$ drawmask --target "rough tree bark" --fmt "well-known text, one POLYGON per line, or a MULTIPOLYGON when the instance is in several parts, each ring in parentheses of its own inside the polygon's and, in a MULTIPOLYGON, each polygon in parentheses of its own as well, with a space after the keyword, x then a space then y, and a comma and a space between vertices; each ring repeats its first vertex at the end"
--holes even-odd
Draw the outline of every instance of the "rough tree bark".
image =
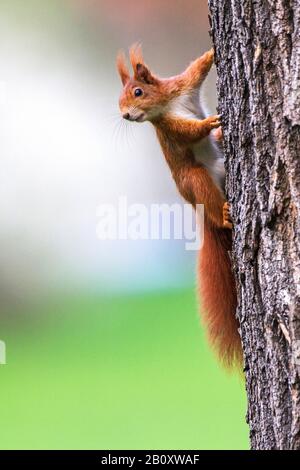
POLYGON ((232 216, 234 224, 233 263, 238 289, 238 307, 237 314, 240 321, 245 363, 245 370, 251 445, 255 449, 300 449, 300 203, 300 0, 209 0, 212 36, 216 52, 216 64, 218 75, 218 99, 224 134, 227 180, 227 195, 232 208, 232 216))

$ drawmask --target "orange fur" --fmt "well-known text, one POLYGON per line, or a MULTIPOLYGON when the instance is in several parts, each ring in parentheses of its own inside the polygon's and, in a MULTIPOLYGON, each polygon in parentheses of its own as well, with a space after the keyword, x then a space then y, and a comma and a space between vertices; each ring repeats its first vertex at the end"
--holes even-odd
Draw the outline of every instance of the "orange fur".
POLYGON ((202 56, 191 63, 181 76, 183 83, 183 87, 189 87, 200 86, 207 75, 214 61, 214 52, 212 48, 211 50, 207 52, 202 56))
POLYGON ((122 84, 125 86, 128 81, 130 80, 130 76, 129 71, 127 67, 124 53, 121 51, 120 51, 117 56, 117 67, 119 74, 121 78, 122 84))
POLYGON ((203 320, 206 326, 210 341, 225 364, 230 365, 241 359, 241 345, 239 337, 237 321, 235 317, 236 299, 235 285, 231 269, 229 253, 231 247, 231 234, 229 221, 224 226, 223 211, 225 200, 222 189, 217 182, 215 173, 211 173, 205 163, 198 162, 195 157, 198 142, 209 136, 212 130, 219 128, 215 136, 215 142, 221 146, 220 116, 213 116, 203 119, 198 118, 202 113, 199 101, 199 88, 211 68, 213 61, 213 50, 209 51, 191 63, 189 67, 181 74, 168 79, 162 79, 152 74, 143 59, 141 47, 135 45, 130 50, 130 59, 133 69, 133 78, 128 79, 123 60, 118 60, 118 68, 122 81, 126 78, 119 104, 124 117, 132 121, 150 121, 154 126, 163 151, 179 191, 184 198, 195 207, 199 204, 204 204, 205 212, 205 231, 204 244, 200 253, 199 270, 199 287, 204 309, 203 320))
POLYGON ((218 229, 206 223, 204 227, 204 244, 202 249, 199 254, 198 268, 199 284, 199 292, 202 303, 202 318, 208 334, 209 341, 213 348, 218 354, 223 364, 226 366, 240 365, 242 361, 242 353, 240 336, 238 330, 238 322, 234 315, 236 308, 236 297, 235 284, 232 271, 229 251, 231 250, 231 232, 228 230, 218 229))

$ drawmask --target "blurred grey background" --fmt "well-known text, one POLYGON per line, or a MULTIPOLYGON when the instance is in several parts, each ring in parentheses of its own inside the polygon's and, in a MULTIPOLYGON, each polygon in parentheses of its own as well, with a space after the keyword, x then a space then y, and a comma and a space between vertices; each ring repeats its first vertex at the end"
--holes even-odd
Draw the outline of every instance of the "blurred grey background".
MULTIPOLYGON (((121 129, 118 102, 121 86, 115 68, 115 55, 120 48, 127 49, 135 41, 142 42, 146 61, 161 77, 179 73, 192 60, 210 47, 206 2, 176 0, 172 1, 62 0, 41 1, 1 0, 0 32, 1 82, 0 90, 1 134, 0 218, 1 230, 1 271, 0 284, 3 298, 33 296, 43 292, 82 290, 102 292, 112 291, 161 289, 194 284, 195 253, 186 252, 182 241, 99 241, 96 236, 97 208, 103 202, 116 204, 120 195, 126 195, 129 203, 182 202, 178 195, 150 124, 129 124, 121 129)), ((214 109, 215 76, 211 73, 205 94, 209 108, 214 109)))

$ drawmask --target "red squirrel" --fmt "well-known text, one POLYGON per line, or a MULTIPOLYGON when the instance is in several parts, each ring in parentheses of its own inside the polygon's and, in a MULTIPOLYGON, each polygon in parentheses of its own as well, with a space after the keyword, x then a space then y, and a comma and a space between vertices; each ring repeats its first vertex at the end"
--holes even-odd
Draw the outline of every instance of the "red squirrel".
POLYGON ((226 365, 230 366, 241 362, 242 352, 237 320, 235 316, 236 304, 236 293, 229 252, 231 248, 232 228, 229 211, 224 195, 224 165, 220 151, 222 136, 220 116, 216 115, 205 118, 200 101, 200 88, 214 61, 214 51, 210 50, 190 64, 184 72, 174 77, 163 79, 153 74, 144 62, 141 47, 135 44, 130 50, 130 59, 133 70, 132 78, 126 64, 125 56, 121 51, 117 58, 117 67, 124 87, 119 102, 120 109, 124 119, 137 122, 150 121, 155 128, 161 147, 178 189, 183 198, 195 207, 199 204, 204 204, 204 242, 200 253, 198 267, 199 292, 202 305, 202 318, 207 330, 209 340, 222 362, 226 365), (203 142, 209 143, 209 139, 215 147, 215 152, 203 155, 203 142))

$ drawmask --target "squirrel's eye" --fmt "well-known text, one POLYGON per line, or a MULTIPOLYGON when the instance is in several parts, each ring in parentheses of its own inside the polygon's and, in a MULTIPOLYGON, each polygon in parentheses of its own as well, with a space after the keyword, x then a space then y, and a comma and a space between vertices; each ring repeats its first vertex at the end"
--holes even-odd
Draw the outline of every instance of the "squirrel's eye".
POLYGON ((142 89, 138 88, 136 88, 134 92, 134 94, 137 98, 138 97, 143 95, 143 93, 142 89))

